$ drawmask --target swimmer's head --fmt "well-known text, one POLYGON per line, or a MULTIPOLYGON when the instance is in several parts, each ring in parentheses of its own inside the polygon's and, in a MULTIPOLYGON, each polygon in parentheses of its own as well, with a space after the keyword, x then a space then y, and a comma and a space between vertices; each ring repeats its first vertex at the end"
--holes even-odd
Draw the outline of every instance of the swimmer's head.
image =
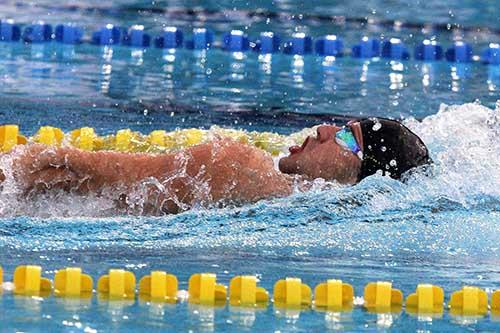
MULTIPOLYGON (((361 169, 362 161, 356 154, 337 143, 335 139, 336 135, 342 128, 334 125, 322 125, 317 127, 317 132, 316 136, 308 136, 301 146, 293 146, 289 148, 290 155, 279 160, 279 170, 288 174, 299 174, 311 179, 320 178, 331 180, 335 179, 341 183, 352 184, 357 182, 361 169)), ((355 136, 361 135, 353 131, 355 136)), ((360 142, 360 137, 355 141, 360 142)))
POLYGON ((427 148, 419 137, 399 122, 382 118, 369 118, 349 123, 348 126, 362 151, 362 156, 339 144, 335 138, 337 132, 343 129, 333 125, 323 125, 318 127, 316 137, 308 137, 301 147, 297 146, 290 147, 290 155, 281 159, 279 165, 280 170, 285 173, 302 175, 311 178, 323 178, 329 180, 336 180, 342 183, 353 184, 368 176, 380 172, 395 179, 400 179, 405 172, 414 168, 431 162, 427 148))

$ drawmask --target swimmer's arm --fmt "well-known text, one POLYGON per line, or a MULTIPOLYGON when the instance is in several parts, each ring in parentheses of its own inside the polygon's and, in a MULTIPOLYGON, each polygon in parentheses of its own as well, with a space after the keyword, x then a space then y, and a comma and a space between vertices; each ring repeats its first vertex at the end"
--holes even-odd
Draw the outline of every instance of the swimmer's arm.
MULTIPOLYGON (((230 140, 217 140, 192 147, 176 154, 135 154, 115 152, 88 152, 69 147, 51 148, 40 145, 30 145, 14 161, 14 175, 23 184, 27 192, 33 189, 58 188, 84 193, 91 191, 97 192, 106 187, 118 185, 123 192, 116 195, 126 194, 136 184, 148 178, 156 179, 162 183, 166 183, 169 195, 174 195, 177 202, 191 206, 199 200, 199 188, 195 187, 195 182, 207 182, 209 195, 206 201, 211 202, 233 201, 240 202, 256 201, 265 198, 291 194, 291 183, 288 177, 275 170, 271 157, 259 149, 230 140)), ((163 207, 155 207, 162 210, 176 211, 179 206, 164 198, 165 193, 151 193, 156 206, 168 205, 167 210, 163 207)))
POLYGON ((131 154, 126 153, 102 151, 96 152, 89 152, 69 147, 51 148, 41 145, 29 145, 20 154, 13 159, 13 173, 18 182, 28 190, 41 184, 45 184, 49 186, 57 186, 61 181, 82 192, 96 191, 105 186, 115 185, 119 184, 127 187, 147 177, 159 177, 165 169, 171 168, 171 156, 167 155, 131 154))

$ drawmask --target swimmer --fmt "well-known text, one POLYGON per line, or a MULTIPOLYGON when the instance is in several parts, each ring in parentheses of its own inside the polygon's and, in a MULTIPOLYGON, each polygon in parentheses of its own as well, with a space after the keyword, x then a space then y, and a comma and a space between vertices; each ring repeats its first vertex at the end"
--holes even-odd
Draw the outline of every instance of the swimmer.
POLYGON ((289 147, 289 155, 280 159, 278 171, 269 154, 255 147, 228 139, 222 138, 187 148, 177 153, 163 154, 127 153, 108 151, 89 152, 70 147, 49 147, 38 144, 29 144, 13 153, 11 173, 0 172, 0 182, 12 178, 26 197, 54 190, 60 190, 80 194, 93 192, 99 195, 112 197, 117 202, 117 208, 129 213, 156 214, 180 212, 196 206, 220 206, 253 202, 263 199, 290 195, 299 181, 321 178, 352 186, 365 178, 378 172, 398 180, 408 171, 431 162, 427 148, 419 137, 397 121, 380 118, 370 118, 352 121, 345 126, 323 125, 317 127, 317 136, 308 136, 301 146, 289 147))

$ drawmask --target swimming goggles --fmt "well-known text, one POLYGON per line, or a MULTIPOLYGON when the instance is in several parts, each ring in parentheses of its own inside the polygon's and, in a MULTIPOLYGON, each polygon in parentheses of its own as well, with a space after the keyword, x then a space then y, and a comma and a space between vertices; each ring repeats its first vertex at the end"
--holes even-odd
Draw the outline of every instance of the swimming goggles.
POLYGON ((343 126, 342 129, 336 132, 335 139, 336 143, 348 150, 349 150, 359 157, 362 161, 363 157, 363 154, 360 148, 355 139, 354 135, 349 127, 343 126))

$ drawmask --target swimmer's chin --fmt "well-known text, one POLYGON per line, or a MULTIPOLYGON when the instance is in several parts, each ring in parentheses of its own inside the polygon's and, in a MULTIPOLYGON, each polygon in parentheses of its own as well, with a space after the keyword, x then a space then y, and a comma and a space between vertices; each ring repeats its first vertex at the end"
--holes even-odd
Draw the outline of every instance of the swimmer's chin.
POLYGON ((300 167, 296 160, 293 159, 291 155, 286 157, 281 158, 278 164, 278 167, 280 171, 281 172, 288 175, 293 176, 300 176, 301 179, 315 179, 310 177, 300 168, 300 167))
POLYGON ((283 157, 279 160, 278 167, 281 172, 287 174, 296 174, 298 170, 296 169, 298 168, 293 168, 293 164, 295 164, 290 160, 290 156, 286 156, 288 157, 283 157))

